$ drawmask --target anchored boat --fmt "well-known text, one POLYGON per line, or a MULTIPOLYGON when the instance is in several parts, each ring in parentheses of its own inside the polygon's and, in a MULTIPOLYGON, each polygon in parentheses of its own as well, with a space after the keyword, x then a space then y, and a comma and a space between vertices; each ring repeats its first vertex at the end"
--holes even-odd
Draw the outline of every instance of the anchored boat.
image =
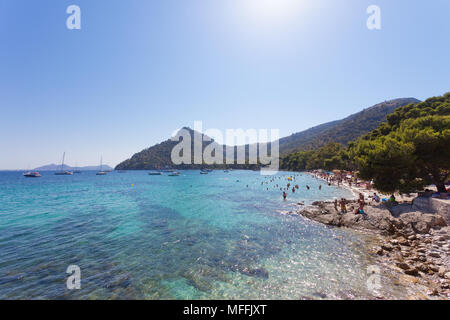
POLYGON ((37 172, 33 172, 29 171, 31 172, 27 172, 23 174, 24 177, 31 178, 37 178, 42 176, 38 173, 40 172, 35 171, 37 172))
POLYGON ((102 175, 100 176, 107 175, 107 172, 105 171, 103 171, 102 157, 101 156, 100 167, 100 171, 95 174, 98 175, 102 175))
POLYGON ((61 165, 61 167, 60 171, 56 172, 55 175, 73 175, 73 172, 64 170, 64 163, 65 157, 65 153, 64 151, 61 165))

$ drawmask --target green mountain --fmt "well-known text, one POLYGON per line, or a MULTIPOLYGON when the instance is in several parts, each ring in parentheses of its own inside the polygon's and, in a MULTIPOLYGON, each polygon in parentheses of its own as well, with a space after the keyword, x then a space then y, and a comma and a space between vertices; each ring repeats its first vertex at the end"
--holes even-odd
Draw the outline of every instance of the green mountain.
POLYGON ((313 150, 334 142, 340 143, 344 145, 377 128, 382 122, 386 121, 387 115, 393 113, 396 109, 412 103, 416 104, 421 101, 414 98, 403 98, 383 102, 363 110, 344 119, 326 123, 281 139, 279 140, 280 150, 280 154, 286 154, 301 150, 313 150))
MULTIPOLYGON (((387 115, 393 112, 398 108, 413 103, 421 102, 413 98, 404 98, 384 102, 352 115, 344 119, 326 123, 281 139, 279 141, 280 154, 283 155, 300 150, 311 150, 319 148, 326 145, 331 142, 346 144, 373 130, 386 120, 387 115)), ((203 167, 221 168, 252 169, 258 168, 258 165, 247 164, 221 165, 208 166, 203 164, 194 165, 188 164, 174 165, 171 160, 171 151, 179 142, 169 139, 161 143, 141 151, 135 154, 130 158, 117 165, 116 170, 151 170, 168 168, 179 169, 199 169, 203 167)), ((205 140, 212 140, 203 144, 202 149, 213 143, 219 145, 211 139, 202 135, 205 140)), ((249 149, 249 145, 245 145, 245 150, 246 160, 248 157, 249 149)), ((189 131, 193 138, 194 131, 189 128, 182 128, 189 131)), ((231 147, 234 149, 235 161, 237 153, 237 147, 231 147)), ((228 147, 222 146, 224 150, 224 160, 225 158, 225 151, 228 147)), ((270 144, 268 148, 270 150, 270 144)))
MULTIPOLYGON (((135 154, 129 159, 116 166, 115 170, 158 170, 167 168, 174 169, 200 169, 206 167, 219 169, 224 168, 247 169, 257 169, 259 165, 245 164, 224 165, 187 164, 174 165, 171 160, 172 149, 180 142, 169 139, 165 141, 135 154)), ((196 133, 202 136, 203 145, 202 146, 202 151, 204 151, 207 146, 214 144, 218 147, 223 149, 223 159, 226 159, 226 151, 228 147, 220 145, 211 138, 202 134, 196 133)), ((191 142, 194 141, 194 130, 185 126, 183 129, 188 131, 191 137, 191 142)), ((193 142, 191 144, 192 155, 190 163, 194 163, 194 157, 193 153, 194 147, 193 142)), ((236 163, 237 151, 237 147, 231 147, 234 151, 235 156, 234 158, 236 163)), ((245 155, 248 155, 249 145, 245 146, 245 155)))

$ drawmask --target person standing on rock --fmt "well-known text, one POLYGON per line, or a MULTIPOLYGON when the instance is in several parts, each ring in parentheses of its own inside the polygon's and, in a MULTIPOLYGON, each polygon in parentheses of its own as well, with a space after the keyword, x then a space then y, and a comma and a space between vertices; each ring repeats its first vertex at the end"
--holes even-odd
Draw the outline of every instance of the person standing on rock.
POLYGON ((341 209, 341 213, 343 214, 347 213, 346 202, 346 201, 343 197, 340 202, 341 209))
POLYGON ((337 212, 338 210, 338 201, 335 197, 334 202, 334 207, 337 212))
POLYGON ((365 205, 364 196, 361 200, 361 197, 358 201, 359 207, 360 208, 356 210, 355 214, 359 214, 358 213, 362 215, 365 215, 364 208, 365 205))

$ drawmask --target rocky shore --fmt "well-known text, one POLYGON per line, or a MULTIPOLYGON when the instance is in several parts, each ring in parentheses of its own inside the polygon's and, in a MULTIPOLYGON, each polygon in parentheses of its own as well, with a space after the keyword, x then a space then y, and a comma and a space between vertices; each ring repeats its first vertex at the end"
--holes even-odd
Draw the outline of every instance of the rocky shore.
POLYGON ((366 205, 364 215, 354 213, 358 206, 357 202, 354 200, 347 203, 348 213, 342 214, 336 210, 332 202, 316 202, 309 206, 299 208, 296 213, 307 218, 330 226, 351 228, 376 235, 374 244, 370 244, 372 254, 379 265, 388 272, 394 274, 393 281, 398 281, 407 286, 414 286, 418 289, 411 299, 450 299, 450 228, 447 224, 448 211, 450 206, 444 207, 445 212, 436 212, 432 207, 425 211, 422 204, 420 211, 414 203, 406 203, 391 207, 382 204, 366 205))

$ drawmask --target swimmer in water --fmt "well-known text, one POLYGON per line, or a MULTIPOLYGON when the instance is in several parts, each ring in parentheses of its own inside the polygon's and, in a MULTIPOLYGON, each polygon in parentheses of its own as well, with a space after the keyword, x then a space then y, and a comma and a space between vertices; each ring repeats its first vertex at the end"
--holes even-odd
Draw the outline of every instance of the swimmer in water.
POLYGON ((286 192, 283 192, 283 197, 285 201, 287 197, 287 196, 286 192))

